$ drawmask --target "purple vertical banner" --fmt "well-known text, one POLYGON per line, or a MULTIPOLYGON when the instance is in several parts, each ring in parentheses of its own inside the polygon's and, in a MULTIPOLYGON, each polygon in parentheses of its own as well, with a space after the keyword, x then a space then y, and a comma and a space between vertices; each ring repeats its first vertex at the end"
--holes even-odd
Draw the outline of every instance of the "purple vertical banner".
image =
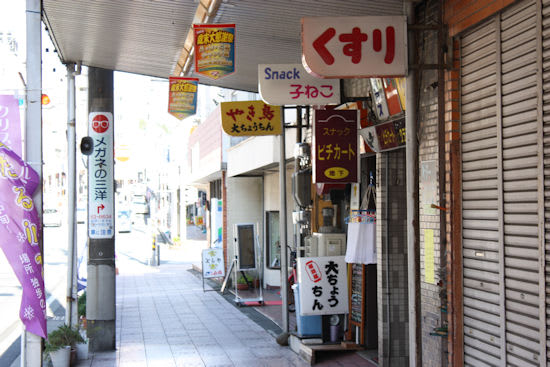
POLYGON ((0 95, 0 142, 7 146, 20 157, 22 157, 21 121, 20 120, 19 104, 18 99, 11 95, 0 95))
POLYGON ((0 245, 20 283, 23 290, 20 311, 20 317, 27 331, 44 338, 47 336, 45 291, 43 273, 42 256, 39 246, 39 239, 42 233, 37 210, 32 199, 32 195, 39 185, 39 175, 16 154, 0 141, 0 245))

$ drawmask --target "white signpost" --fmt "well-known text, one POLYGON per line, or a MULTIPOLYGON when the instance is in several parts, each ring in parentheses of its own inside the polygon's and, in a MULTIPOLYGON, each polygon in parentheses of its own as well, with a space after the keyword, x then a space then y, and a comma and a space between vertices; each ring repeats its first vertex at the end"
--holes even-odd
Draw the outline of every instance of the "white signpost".
POLYGON ((114 163, 113 158, 113 117, 112 113, 106 112, 93 112, 89 114, 89 135, 93 140, 94 145, 92 154, 89 156, 88 165, 89 172, 88 193, 89 208, 88 209, 88 224, 89 238, 98 239, 106 239, 114 237, 114 210, 113 206, 114 182, 113 167, 114 163))
POLYGON ((323 79, 312 76, 307 72, 301 64, 260 64, 258 68, 259 92, 263 101, 272 105, 317 105, 340 104, 340 83, 339 79, 323 79))
POLYGON ((349 312, 348 299, 347 268, 345 261, 345 256, 328 256, 324 257, 305 257, 297 259, 300 305, 300 315, 304 316, 315 315, 324 315, 343 314, 349 312))
POLYGON ((311 73, 320 77, 331 78, 395 76, 407 76, 407 43, 406 18, 402 16, 352 16, 350 17, 310 17, 302 18, 302 61, 305 68, 311 73))

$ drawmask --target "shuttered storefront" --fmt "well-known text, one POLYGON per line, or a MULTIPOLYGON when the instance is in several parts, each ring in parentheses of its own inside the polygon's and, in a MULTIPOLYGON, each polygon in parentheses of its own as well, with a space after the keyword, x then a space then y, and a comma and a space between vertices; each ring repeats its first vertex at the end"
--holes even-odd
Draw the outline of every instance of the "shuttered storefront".
POLYGON ((543 152, 544 166, 544 225, 545 259, 546 303, 546 328, 547 332, 546 349, 546 355, 547 365, 550 365, 550 335, 547 334, 550 329, 550 0, 544 0, 542 8, 542 53, 543 59, 542 63, 543 75, 543 86, 542 90, 543 96, 543 142, 544 148, 543 152))
MULTIPOLYGON (((462 161, 464 336, 464 364, 471 366, 531 366, 546 365, 546 287, 545 278, 544 211, 545 196, 543 167, 542 78, 541 0, 520 1, 483 23, 460 36, 461 77, 462 161)), ((550 182, 547 192, 550 200, 550 182)))

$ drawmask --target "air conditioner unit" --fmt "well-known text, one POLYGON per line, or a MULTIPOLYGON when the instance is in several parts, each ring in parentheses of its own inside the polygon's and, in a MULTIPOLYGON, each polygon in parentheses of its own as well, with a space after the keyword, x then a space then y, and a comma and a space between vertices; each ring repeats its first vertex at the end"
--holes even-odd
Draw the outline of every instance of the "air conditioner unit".
POLYGON ((346 233, 312 233, 312 235, 305 238, 305 257, 341 256, 345 255, 346 249, 346 233))

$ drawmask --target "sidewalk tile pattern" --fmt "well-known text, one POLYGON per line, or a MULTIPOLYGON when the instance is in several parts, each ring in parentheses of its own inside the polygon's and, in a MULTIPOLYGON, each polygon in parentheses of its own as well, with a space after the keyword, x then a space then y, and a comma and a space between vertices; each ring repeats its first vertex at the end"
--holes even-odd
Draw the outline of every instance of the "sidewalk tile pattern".
POLYGON ((140 367, 247 366, 305 366, 309 365, 287 347, 280 347, 271 335, 228 302, 216 292, 203 292, 201 281, 187 271, 189 265, 161 265, 160 267, 130 274, 121 273, 117 278, 116 319, 117 350, 112 352, 93 353, 90 359, 78 362, 77 367, 140 367))

